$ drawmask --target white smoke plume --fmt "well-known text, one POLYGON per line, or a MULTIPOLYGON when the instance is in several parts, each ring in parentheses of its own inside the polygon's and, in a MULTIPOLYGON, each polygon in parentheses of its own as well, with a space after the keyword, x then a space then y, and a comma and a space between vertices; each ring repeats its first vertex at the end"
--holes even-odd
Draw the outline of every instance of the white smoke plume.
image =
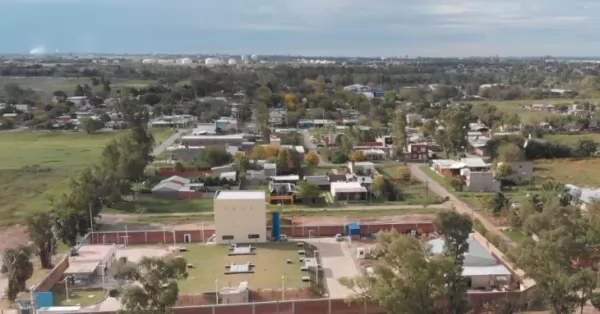
POLYGON ((45 54, 46 52, 46 50, 44 46, 38 46, 30 51, 30 54, 37 55, 45 54))

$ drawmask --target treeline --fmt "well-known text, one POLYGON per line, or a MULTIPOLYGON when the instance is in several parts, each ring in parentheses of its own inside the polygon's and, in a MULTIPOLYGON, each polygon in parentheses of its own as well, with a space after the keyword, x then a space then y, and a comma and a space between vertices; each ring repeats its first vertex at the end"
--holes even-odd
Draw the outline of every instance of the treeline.
POLYGON ((597 143, 590 139, 581 139, 576 143, 569 145, 536 138, 530 139, 517 135, 510 135, 508 136, 495 137, 487 142, 485 155, 490 157, 495 160, 502 156, 500 152, 502 147, 508 145, 513 145, 521 150, 525 159, 529 160, 544 159, 567 158, 573 157, 576 158, 591 157, 597 152, 597 143))

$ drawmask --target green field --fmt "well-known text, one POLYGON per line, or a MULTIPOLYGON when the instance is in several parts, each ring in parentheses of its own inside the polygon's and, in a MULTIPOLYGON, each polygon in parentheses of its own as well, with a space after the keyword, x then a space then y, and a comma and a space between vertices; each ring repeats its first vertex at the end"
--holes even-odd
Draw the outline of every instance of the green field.
POLYGON ((553 134, 545 135, 543 139, 548 141, 560 143, 568 145, 575 145, 579 141, 584 139, 588 139, 596 142, 600 142, 600 133, 586 133, 582 134, 553 134))
POLYGON ((187 245, 188 252, 180 253, 189 262, 197 267, 188 270, 189 278, 179 284, 180 292, 184 294, 211 292, 215 292, 215 279, 218 289, 229 286, 236 287, 243 281, 248 281, 251 289, 276 289, 281 288, 283 275, 285 288, 306 288, 310 285, 301 281, 301 276, 307 276, 307 272, 301 272, 298 260, 298 248, 295 242, 287 243, 259 244, 252 244, 256 249, 256 255, 234 256, 228 256, 229 248, 224 245, 187 245), (225 275, 225 266, 234 263, 249 263, 255 264, 254 273, 250 274, 233 274, 225 275), (294 262, 290 264, 285 263, 288 257, 294 262))
MULTIPOLYGON (((81 85, 86 84, 92 86, 90 78, 71 78, 49 77, 28 77, 22 78, 4 77, 0 77, 0 87, 2 87, 7 84, 15 83, 26 89, 30 88, 39 93, 46 99, 50 99, 54 91, 61 90, 71 96, 77 84, 81 85)), ((134 87, 139 88, 154 83, 154 81, 140 80, 112 79, 111 89, 116 93, 116 90, 134 87)), ((4 92, 3 88, 0 88, 0 97, 4 92)))
POLYGON ((518 244, 519 244, 525 240, 526 238, 526 236, 519 230, 506 230, 504 231, 503 231, 512 241, 518 244))
MULTIPOLYGON (((488 103, 486 104, 494 105, 502 112, 509 114, 515 114, 519 115, 523 123, 529 123, 534 120, 540 122, 546 117, 560 115, 552 112, 530 110, 523 108, 524 105, 541 104, 571 104, 577 101, 583 101, 580 99, 559 99, 527 100, 519 100, 497 101, 489 100, 491 101, 484 100, 470 101, 466 101, 466 103, 470 103, 474 105, 488 103)), ((596 101, 592 99, 591 102, 596 101)))
POLYGON ((106 212, 131 213, 148 213, 152 214, 165 213, 188 213, 209 212, 213 212, 213 199, 163 199, 143 194, 134 200, 129 199, 121 202, 109 208, 108 207, 106 212))
POLYGON ((600 176, 597 174, 600 173, 600 158, 594 158, 578 159, 574 159, 538 160, 535 163, 535 174, 540 177, 546 179, 554 180, 564 184, 572 184, 580 186, 593 187, 600 187, 600 176))
MULTIPOLYGON (((68 187, 68 178, 75 173, 85 167, 93 164, 99 159, 102 149, 108 142, 126 131, 112 132, 103 132, 95 134, 89 134, 82 132, 26 132, 0 133, 0 198, 0 225, 7 225, 22 222, 24 217, 33 211, 49 209, 50 199, 66 192, 68 187)), ((153 131, 157 139, 161 140, 169 136, 171 130, 153 131)))

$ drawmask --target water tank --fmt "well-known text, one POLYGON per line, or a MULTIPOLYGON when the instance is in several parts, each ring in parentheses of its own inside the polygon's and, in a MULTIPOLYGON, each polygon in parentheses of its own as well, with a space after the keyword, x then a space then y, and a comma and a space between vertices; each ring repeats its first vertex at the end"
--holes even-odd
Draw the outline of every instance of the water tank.
POLYGON ((208 65, 218 65, 223 63, 222 60, 221 60, 217 58, 206 58, 205 60, 205 64, 208 65))
POLYGON ((237 64, 237 60, 233 59, 229 59, 228 62, 229 65, 235 65, 237 64))
POLYGON ((256 54, 252 54, 250 58, 252 59, 250 60, 257 61, 259 60, 259 58, 256 54))
POLYGON ((272 235, 273 239, 278 239, 280 235, 280 213, 278 212, 273 212, 272 215, 272 235))

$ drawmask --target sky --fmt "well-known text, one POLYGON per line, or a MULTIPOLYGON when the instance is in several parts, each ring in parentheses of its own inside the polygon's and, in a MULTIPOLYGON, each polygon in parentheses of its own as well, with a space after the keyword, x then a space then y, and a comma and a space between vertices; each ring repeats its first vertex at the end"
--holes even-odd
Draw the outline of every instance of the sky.
POLYGON ((421 56, 441 57, 492 56, 595 56, 600 54, 600 1, 596 0, 323 0, 0 0, 0 53, 26 53, 34 49, 47 52, 148 53, 180 53, 267 54, 319 56, 412 57, 421 56))

